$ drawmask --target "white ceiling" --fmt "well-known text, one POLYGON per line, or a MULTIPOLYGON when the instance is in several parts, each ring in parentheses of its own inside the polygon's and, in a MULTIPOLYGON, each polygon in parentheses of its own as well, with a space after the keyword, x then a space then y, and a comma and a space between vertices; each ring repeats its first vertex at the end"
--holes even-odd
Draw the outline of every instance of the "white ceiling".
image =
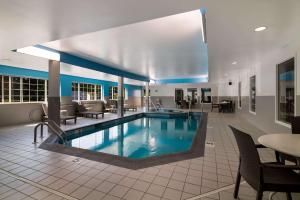
POLYGON ((56 40, 73 36, 102 30, 125 25, 144 21, 190 11, 200 8, 200 2, 197 0, 166 0, 162 1, 158 0, 125 0, 121 1, 117 0, 111 0, 109 1, 103 0, 28 0, 24 1, 16 0, 0 0, 0 64, 10 65, 13 66, 38 69, 47 67, 47 61, 39 58, 13 53, 10 50, 56 40))
POLYGON ((300 21, 300 0, 228 0, 224 1, 210 0, 201 1, 201 5, 207 9, 207 24, 208 44, 209 66, 209 75, 210 81, 216 82, 234 71, 241 71, 246 68, 253 66, 275 50, 289 46, 295 45, 299 45, 300 21), (254 32, 255 27, 266 26, 267 30, 260 32, 254 32), (232 65, 233 61, 237 61, 237 65, 232 65))
POLYGON ((100 31, 42 44, 48 47, 97 62, 111 66, 155 79, 194 76, 199 76, 203 77, 208 75, 207 48, 202 39, 202 18, 199 8, 198 10, 133 24, 106 30, 100 31))
POLYGON ((121 1, 117 0, 31 0, 22 1, 18 0, 0 0, 0 30, 1 34, 0 43, 0 50, 14 49, 55 40, 72 36, 106 29, 110 28, 157 18, 189 11, 197 9, 201 6, 199 0, 154 0, 150 1, 146 0, 125 0, 121 1))
MULTIPOLYGON (((210 81, 216 81, 232 71, 241 69, 250 66, 275 49, 289 47, 299 43, 300 23, 300 0, 228 0, 224 1, 216 0, 166 0, 162 1, 156 0, 151 1, 145 0, 126 0, 122 1, 114 0, 109 1, 99 0, 79 1, 81 0, 30 0, 23 1, 15 0, 0 0, 0 62, 11 65, 39 67, 40 64, 48 65, 44 60, 10 53, 11 49, 42 43, 107 29, 115 30, 111 28, 181 13, 198 9, 203 7, 207 9, 207 24, 209 71, 210 81), (263 25, 268 27, 266 31, 254 34, 253 28, 263 25), (232 65, 232 61, 237 61, 238 65, 232 65), (1 60, 7 58, 11 60, 1 60)), ((183 52, 190 56, 194 52, 183 52)), ((141 73, 148 72, 141 67, 141 73)), ((153 60, 160 60, 162 57, 157 57, 153 60)), ((178 27, 174 32, 181 31, 178 27)), ((132 34, 133 38, 138 36, 132 34)), ((185 43, 180 47, 184 48, 185 43)))

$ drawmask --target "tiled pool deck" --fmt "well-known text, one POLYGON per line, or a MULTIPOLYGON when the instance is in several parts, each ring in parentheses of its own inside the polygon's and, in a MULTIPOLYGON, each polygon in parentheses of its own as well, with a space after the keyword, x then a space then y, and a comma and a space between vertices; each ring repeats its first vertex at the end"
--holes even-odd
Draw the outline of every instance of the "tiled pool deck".
MULTIPOLYGON (((215 143, 206 147, 204 157, 197 158, 136 170, 132 170, 62 154, 43 150, 32 144, 33 138, 33 125, 26 125, 0 128, 0 199, 10 199, 14 200, 23 199, 41 199, 45 200, 74 199, 95 200, 99 199, 110 200, 116 200, 120 199, 135 200, 143 199, 147 200, 164 199, 175 200, 179 199, 232 200, 232 186, 234 182, 238 165, 238 154, 237 147, 232 134, 227 125, 232 124, 237 124, 250 133, 255 140, 263 133, 252 126, 229 114, 209 113, 206 141, 215 143)), ((240 189, 240 199, 245 200, 255 199, 255 192, 245 183, 240 189)), ((71 129, 79 126, 98 122, 102 120, 80 118, 77 125, 61 126, 65 129, 71 129)), ((264 161, 273 160, 273 153, 269 150, 263 150, 260 155, 264 161)), ((285 199, 284 194, 276 194, 273 199, 285 199)), ((115 118, 115 114, 106 114, 104 120, 115 118)), ((266 192, 263 198, 268 199, 268 195, 266 192)), ((298 195, 294 199, 300 199, 298 195)))

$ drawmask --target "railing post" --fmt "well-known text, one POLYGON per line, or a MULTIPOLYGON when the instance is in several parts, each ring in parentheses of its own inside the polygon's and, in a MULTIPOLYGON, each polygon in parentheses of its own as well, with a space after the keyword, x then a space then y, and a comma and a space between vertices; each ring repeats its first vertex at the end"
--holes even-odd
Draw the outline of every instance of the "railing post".
POLYGON ((43 138, 43 128, 44 124, 41 124, 41 130, 40 137, 43 138))
POLYGON ((64 145, 65 142, 63 136, 62 138, 62 134, 64 134, 66 133, 62 130, 60 128, 54 121, 50 121, 53 122, 54 127, 48 123, 45 123, 43 122, 36 125, 34 129, 34 139, 33 144, 39 143, 37 141, 37 132, 40 125, 41 127, 40 131, 41 129, 40 137, 43 138, 43 134, 44 126, 45 124, 48 128, 48 130, 50 130, 60 138, 64 145))
POLYGON ((38 124, 34 129, 34 139, 33 144, 36 144, 37 142, 37 130, 39 126, 38 124))

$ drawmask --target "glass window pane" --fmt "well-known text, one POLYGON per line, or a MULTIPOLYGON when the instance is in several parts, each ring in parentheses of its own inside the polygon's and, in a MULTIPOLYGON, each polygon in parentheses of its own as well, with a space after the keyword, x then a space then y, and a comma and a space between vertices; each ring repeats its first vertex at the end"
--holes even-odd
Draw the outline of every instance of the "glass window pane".
POLYGON ((43 91, 39 91, 38 94, 38 101, 45 101, 45 92, 43 91))
POLYGON ((277 74, 277 97, 278 101, 277 105, 278 109, 278 120, 283 122, 290 123, 291 123, 291 120, 294 115, 294 106, 295 101, 294 96, 295 92, 294 83, 294 75, 295 77, 294 70, 294 58, 291 59, 278 65, 277 74))
POLYGON ((20 102, 20 96, 17 96, 13 95, 15 96, 11 96, 11 102, 20 102))
POLYGON ((38 81, 37 79, 30 79, 30 83, 33 84, 37 85, 38 81))
POLYGON ((109 87, 109 99, 112 99, 112 87, 109 87))
POLYGON ((21 92, 21 87, 20 82, 21 78, 19 77, 11 77, 11 102, 20 102, 21 98, 20 100, 21 92))
POLYGON ((74 83, 73 81, 72 86, 72 99, 74 100, 78 100, 78 83, 74 83))
POLYGON ((4 86, 3 90, 5 91, 3 91, 4 95, 4 102, 9 102, 9 76, 3 76, 4 86))
POLYGON ((38 79, 38 84, 41 85, 45 85, 45 80, 41 79, 38 79))
POLYGON ((201 88, 201 102, 206 103, 211 103, 211 88, 201 88))
POLYGON ((96 85, 96 99, 99 100, 100 100, 102 95, 100 94, 102 94, 101 91, 102 93, 101 89, 101 85, 96 85))
POLYGON ((37 82, 37 80, 35 79, 30 79, 30 101, 32 102, 36 102, 38 99, 37 82))
MULTIPOLYGON (((175 102, 181 102, 183 100, 184 96, 183 89, 176 88, 175 91, 175 102)), ((146 95, 146 91, 144 88, 144 97, 146 95)))
POLYGON ((30 81, 29 80, 31 79, 27 78, 23 78, 23 84, 29 84, 30 81))
POLYGON ((39 83, 38 88, 39 91, 42 90, 42 92, 45 88, 45 86, 40 84, 39 83))
POLYGON ((29 95, 24 95, 23 93, 23 102, 29 102, 29 95))
POLYGON ((29 84, 24 84, 23 82, 23 90, 29 90, 29 84))

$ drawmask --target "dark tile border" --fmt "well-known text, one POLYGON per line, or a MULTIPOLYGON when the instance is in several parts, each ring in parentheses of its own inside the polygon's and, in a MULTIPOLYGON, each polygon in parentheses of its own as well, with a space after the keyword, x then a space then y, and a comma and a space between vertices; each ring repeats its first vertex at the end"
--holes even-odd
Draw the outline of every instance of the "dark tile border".
MULTIPOLYGON (((58 143, 58 137, 53 134, 44 141, 39 147, 43 149, 55 152, 69 155, 83 158, 108 164, 126 168, 131 169, 138 169, 160 165, 178 161, 200 157, 204 155, 206 134, 207 128, 207 113, 201 113, 201 116, 199 126, 191 147, 188 151, 184 152, 159 156, 155 156, 147 158, 137 159, 137 160, 104 153, 100 152, 94 152, 89 150, 72 147, 67 147, 58 143)), ((129 116, 123 118, 128 120, 129 116)), ((108 122, 112 122, 115 120, 110 120, 108 122)), ((136 115, 142 115, 141 114, 136 115)))

